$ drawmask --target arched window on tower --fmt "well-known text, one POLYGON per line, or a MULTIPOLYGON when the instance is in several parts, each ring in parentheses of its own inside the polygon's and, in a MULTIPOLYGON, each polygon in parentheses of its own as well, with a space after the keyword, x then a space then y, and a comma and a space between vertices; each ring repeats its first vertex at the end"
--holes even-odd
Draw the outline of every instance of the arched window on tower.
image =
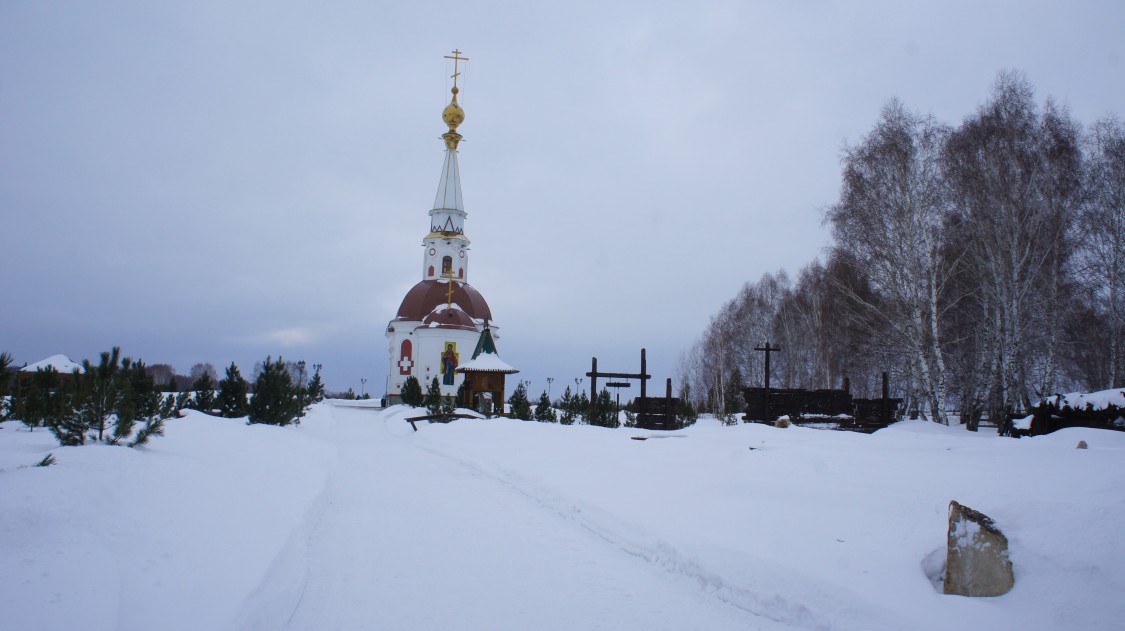
POLYGON ((442 276, 448 276, 452 274, 452 256, 445 256, 442 260, 442 276))
POLYGON ((430 265, 428 269, 428 276, 433 277, 435 274, 435 270, 434 266, 430 265))
POLYGON ((464 270, 463 268, 459 268, 458 276, 463 279, 464 277, 464 270))

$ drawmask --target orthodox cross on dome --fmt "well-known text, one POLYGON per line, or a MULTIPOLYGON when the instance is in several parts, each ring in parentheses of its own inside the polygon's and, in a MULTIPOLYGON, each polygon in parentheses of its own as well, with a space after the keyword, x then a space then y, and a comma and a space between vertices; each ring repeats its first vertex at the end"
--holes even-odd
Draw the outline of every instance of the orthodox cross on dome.
POLYGON ((450 76, 454 81, 454 87, 456 88, 457 83, 457 79, 459 75, 458 66, 458 62, 462 60, 467 61, 470 59, 468 58, 461 57, 461 51, 456 49, 452 52, 453 56, 446 55, 444 58, 449 59, 453 59, 455 63, 454 74, 450 76))
POLYGON ((447 308, 452 308, 452 298, 454 290, 454 277, 451 271, 446 274, 443 274, 441 277, 447 279, 447 308))
POLYGON ((457 102, 457 96, 459 92, 457 85, 457 80, 460 74, 459 69, 459 61, 468 61, 469 59, 461 56, 461 51, 455 49, 452 56, 446 55, 445 58, 454 60, 455 64, 453 78, 454 84, 451 90, 453 96, 449 105, 443 110, 442 117, 449 130, 442 136, 449 151, 454 151, 462 137, 456 130, 459 125, 464 121, 465 115, 464 111, 457 102))

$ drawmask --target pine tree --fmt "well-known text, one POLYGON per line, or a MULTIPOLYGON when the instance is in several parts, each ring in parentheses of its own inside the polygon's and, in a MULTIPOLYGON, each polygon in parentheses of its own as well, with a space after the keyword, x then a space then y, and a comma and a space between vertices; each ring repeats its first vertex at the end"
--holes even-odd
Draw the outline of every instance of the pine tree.
POLYGON ((13 363, 13 356, 7 352, 0 352, 0 397, 1 397, 7 394, 7 385, 11 376, 9 369, 13 363))
POLYGON ((76 370, 70 380, 61 380, 51 399, 47 421, 48 427, 62 446, 79 446, 85 443, 88 425, 84 416, 79 413, 76 388, 80 376, 76 370))
POLYGON ((95 367, 88 361, 84 362, 85 373, 75 371, 69 380, 57 379, 57 385, 48 399, 48 424, 61 445, 68 446, 85 444, 87 429, 98 430, 98 441, 117 445, 131 436, 138 421, 144 421, 146 428, 161 424, 171 413, 161 405, 161 393, 142 361, 120 357, 120 349, 116 346, 112 351, 101 353, 99 365, 95 367), (112 428, 108 426, 110 418, 114 420, 112 428))
POLYGON ((51 393, 56 387, 59 381, 56 369, 50 366, 38 370, 20 391, 12 395, 9 404, 13 417, 18 418, 31 432, 35 428, 45 425, 50 426, 52 408, 54 401, 51 393))
POLYGON ((236 364, 232 363, 226 370, 226 375, 219 383, 219 388, 216 402, 222 416, 228 418, 236 418, 248 415, 249 411, 247 400, 248 388, 248 383, 242 376, 236 364))
POLYGON ((209 373, 203 371, 201 376, 193 382, 192 389, 194 393, 194 399, 193 404, 195 409, 204 412, 209 413, 215 405, 215 386, 209 373))
POLYGON ((122 381, 117 377, 121 369, 119 347, 115 347, 109 352, 101 352, 98 366, 93 366, 89 360, 83 360, 83 370, 76 393, 77 403, 82 416, 90 428, 97 430, 97 441, 105 441, 108 421, 120 404, 122 381))
POLYGON ((562 425, 570 425, 574 424, 576 416, 574 408, 574 398, 569 386, 567 386, 563 395, 558 402, 557 407, 562 410, 562 414, 559 420, 562 425))
POLYGON ((300 411, 296 389, 281 357, 275 362, 268 356, 254 384, 254 394, 250 402, 249 422, 255 423, 271 424, 285 426, 297 420, 300 411))
MULTIPOLYGON (((118 401, 114 409, 115 421, 112 433, 106 439, 107 443, 115 445, 130 436, 138 415, 138 404, 141 398, 141 393, 134 383, 133 376, 134 366, 129 358, 125 358, 116 377, 117 381, 118 401)), ((139 366, 143 372, 143 364, 139 366)))
POLYGON ((174 408, 176 413, 184 409, 193 407, 194 399, 191 392, 187 391, 183 391, 176 394, 173 398, 175 402, 174 408))
POLYGON ((511 407, 511 417, 523 420, 532 420, 532 413, 530 403, 527 394, 525 382, 521 381, 518 384, 516 389, 511 396, 508 402, 511 407))
POLYGON ((160 393, 159 417, 164 418, 170 418, 176 414, 180 408, 178 406, 178 398, 172 394, 166 393, 160 393))
POLYGON ((587 417, 589 413, 590 401, 585 391, 583 389, 573 400, 573 406, 575 417, 580 420, 586 423, 590 423, 590 421, 587 417))
POLYGON ((473 408, 473 402, 468 400, 469 395, 468 382, 468 378, 462 380, 461 384, 458 387, 456 398, 456 407, 473 408))
POLYGON ((738 367, 735 367, 730 376, 725 386, 724 391, 723 414, 726 424, 733 424, 737 423, 739 414, 745 409, 743 394, 744 383, 742 379, 741 372, 738 367))
POLYGON ((593 418, 589 419, 590 424, 603 427, 616 428, 620 426, 620 422, 617 416, 616 409, 613 399, 608 390, 604 388, 597 396, 593 418))
POLYGON ((546 391, 543 391, 536 407, 534 415, 536 421, 545 422, 557 422, 557 417, 552 405, 549 397, 546 391))
POLYGON ((403 404, 413 407, 421 407, 424 400, 419 380, 413 376, 409 376, 404 382, 401 391, 401 396, 403 404))
POLYGON ((441 392, 441 387, 438 378, 434 377, 427 391, 425 399, 425 406, 431 415, 437 415, 443 413, 443 400, 441 392))
POLYGON ((325 397, 325 390, 323 382, 321 379, 319 371, 314 371, 314 374, 307 387, 307 394, 311 403, 316 403, 322 401, 325 397))
MULTIPOLYGON (((117 377, 120 382, 117 388, 119 393, 118 404, 115 410, 115 422, 113 431, 107 442, 111 444, 118 444, 132 436, 137 422, 143 422, 147 428, 154 423, 162 424, 164 419, 173 415, 173 411, 167 409, 163 404, 164 395, 145 366, 144 362, 139 360, 135 362, 126 357, 122 362, 117 377)), ((135 440, 130 446, 137 445, 135 440)))
POLYGON ((158 417, 146 422, 145 426, 139 430, 134 441, 129 444, 130 448, 144 445, 154 436, 164 436, 164 418, 158 417))

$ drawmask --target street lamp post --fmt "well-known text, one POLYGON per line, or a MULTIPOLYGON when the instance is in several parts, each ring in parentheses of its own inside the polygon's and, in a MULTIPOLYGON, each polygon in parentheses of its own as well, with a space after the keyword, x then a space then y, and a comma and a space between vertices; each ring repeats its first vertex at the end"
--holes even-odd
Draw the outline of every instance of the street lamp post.
POLYGON ((361 393, 360 398, 363 398, 365 395, 365 385, 367 382, 367 378, 361 378, 361 393))
POLYGON ((299 380, 297 392, 298 396, 298 416, 304 416, 304 404, 306 389, 305 375, 306 363, 304 360, 300 360, 297 364, 299 371, 299 380))

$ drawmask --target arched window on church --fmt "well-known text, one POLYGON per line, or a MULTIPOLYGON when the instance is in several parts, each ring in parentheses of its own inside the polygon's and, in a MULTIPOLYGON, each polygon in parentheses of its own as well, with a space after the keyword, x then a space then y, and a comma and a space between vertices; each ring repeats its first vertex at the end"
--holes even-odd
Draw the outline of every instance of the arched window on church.
POLYGON ((447 276, 452 274, 452 256, 445 256, 442 260, 442 275, 447 276))
POLYGON ((413 364, 412 357, 412 342, 408 339, 402 341, 400 348, 400 359, 398 364, 401 375, 410 375, 413 364))
POLYGON ((428 269, 428 276, 433 277, 435 274, 435 270, 434 266, 430 265, 428 269))
POLYGON ((463 268, 459 268, 458 274, 459 278, 464 278, 464 270, 463 268))

